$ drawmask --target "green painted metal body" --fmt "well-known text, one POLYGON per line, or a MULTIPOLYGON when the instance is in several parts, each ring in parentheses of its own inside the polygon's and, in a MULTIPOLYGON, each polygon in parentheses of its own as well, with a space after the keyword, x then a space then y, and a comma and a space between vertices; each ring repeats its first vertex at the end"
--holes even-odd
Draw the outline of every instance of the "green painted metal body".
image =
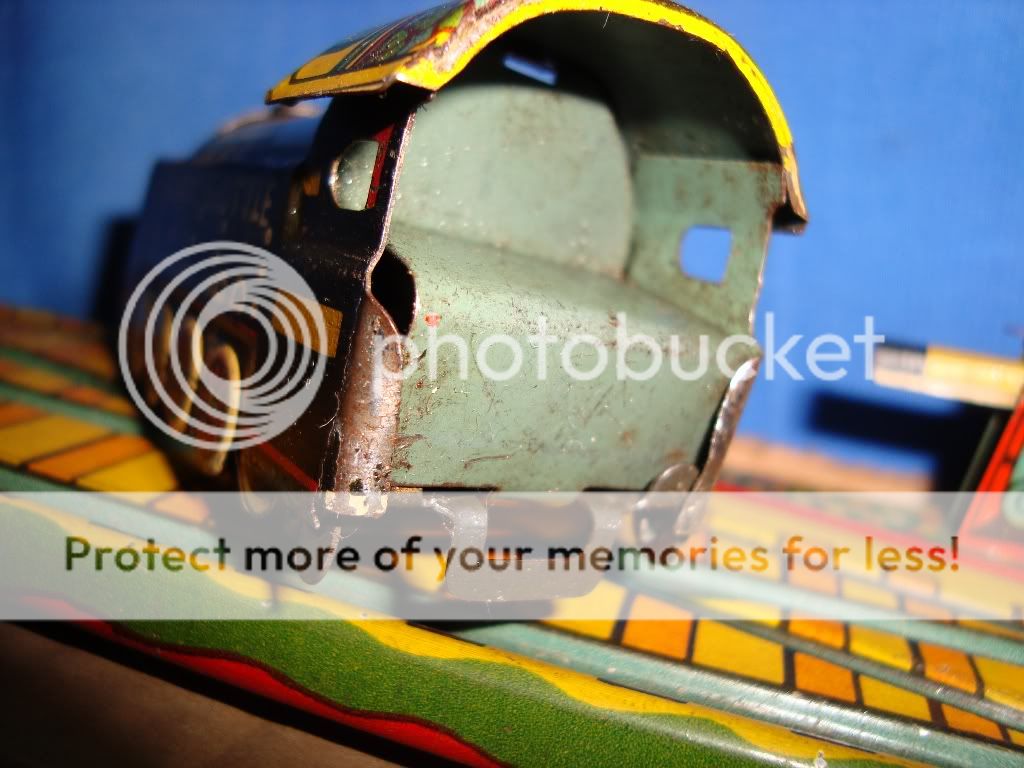
MULTIPOLYGON (((403 384, 392 481, 399 486, 450 486, 522 489, 645 488, 667 467, 682 464, 700 466, 706 437, 730 380, 713 359, 724 338, 748 334, 773 214, 785 196, 779 165, 653 153, 631 145, 608 104, 597 96, 597 85, 578 77, 553 87, 517 78, 488 60, 442 91, 417 113, 400 178, 387 248, 407 266, 415 281, 417 307, 409 335, 420 351, 428 347, 431 333, 469 340, 465 379, 460 372, 460 354, 454 345, 440 346, 436 379, 422 365, 403 384), (679 243, 691 227, 727 228, 732 238, 729 266, 721 285, 688 277, 680 267, 679 243), (481 340, 498 335, 511 337, 525 353, 520 374, 506 381, 488 380, 475 361, 481 340), (648 380, 624 379, 617 370, 618 341, 639 334, 658 340, 665 361, 648 380), (573 336, 590 336, 604 344, 609 360, 602 374, 585 381, 568 373, 561 359, 562 346, 573 336), (701 342, 706 370, 684 382, 668 362, 678 350, 677 369, 689 374, 701 368, 701 342), (542 320, 557 343, 543 350, 536 339, 542 320)), ((732 371, 760 354, 751 339, 729 347, 725 360, 732 371)), ((581 344, 570 357, 577 371, 590 371, 601 363, 597 349, 581 344)), ((514 353, 501 343, 489 348, 486 363, 499 372, 516 364, 514 353)), ((631 371, 644 371, 653 364, 651 351, 637 343, 623 357, 631 371)))
MULTIPOLYGON (((806 220, 789 130, 766 81, 726 35, 680 9, 628 3, 617 9, 498 2, 454 6, 366 36, 349 51, 333 50, 273 93, 272 100, 334 95, 325 115, 313 119, 278 113, 225 130, 186 162, 161 164, 154 176, 132 263, 139 274, 154 260, 199 241, 231 239, 267 247, 294 267, 335 322, 337 341, 315 400, 266 450, 243 450, 237 463, 240 485, 252 489, 312 488, 337 494, 386 494, 392 487, 524 490, 705 490, 711 486, 738 419, 760 352, 749 334, 771 230, 797 230, 806 220), (441 345, 436 377, 427 366, 379 390, 373 377, 376 342, 398 334, 425 351, 431 334, 461 338, 468 353, 463 376, 459 349, 441 345), (728 264, 717 283, 689 277, 680 245, 691 230, 710 227, 729 231, 728 264), (434 75, 402 67, 430 49, 434 75), (360 80, 372 63, 399 68, 380 80, 360 80), (485 375, 478 362, 504 373, 518 360, 509 343, 523 356, 512 377, 485 375), (429 38, 438 48, 407 47, 429 38), (643 335, 653 346, 629 342, 643 335)), ((237 346, 243 378, 260 365, 268 350, 230 335, 227 325, 213 330, 237 346)), ((336 516, 382 514, 383 506, 339 500, 336 516)))

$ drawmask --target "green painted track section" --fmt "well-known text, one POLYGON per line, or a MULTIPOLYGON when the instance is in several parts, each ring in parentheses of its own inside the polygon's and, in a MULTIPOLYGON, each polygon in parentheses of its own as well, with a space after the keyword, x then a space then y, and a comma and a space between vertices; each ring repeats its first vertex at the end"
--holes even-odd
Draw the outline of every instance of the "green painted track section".
POLYGON ((940 732, 931 732, 923 739, 919 725, 850 708, 707 672, 609 645, 523 623, 489 625, 456 631, 459 637, 569 668, 628 687, 681 701, 687 701, 774 723, 803 733, 852 745, 867 750, 951 768, 968 765, 978 768, 996 768, 1020 763, 1020 757, 998 747, 940 732))

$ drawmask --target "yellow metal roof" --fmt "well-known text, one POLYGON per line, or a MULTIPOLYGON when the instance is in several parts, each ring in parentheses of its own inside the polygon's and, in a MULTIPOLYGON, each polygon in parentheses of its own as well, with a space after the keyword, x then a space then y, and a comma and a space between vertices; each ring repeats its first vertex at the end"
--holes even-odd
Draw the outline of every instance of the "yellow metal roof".
POLYGON ((586 11, 620 15, 677 30, 707 43, 729 58, 759 100, 773 132, 789 182, 789 203, 800 218, 806 218, 797 172, 792 136, 779 102, 761 71, 739 44, 728 33, 695 12, 665 0, 468 0, 450 3, 349 38, 316 57, 277 84, 267 94, 267 102, 289 101, 348 93, 385 90, 396 81, 433 91, 441 88, 459 74, 475 56, 504 33, 528 21, 547 14, 586 11))

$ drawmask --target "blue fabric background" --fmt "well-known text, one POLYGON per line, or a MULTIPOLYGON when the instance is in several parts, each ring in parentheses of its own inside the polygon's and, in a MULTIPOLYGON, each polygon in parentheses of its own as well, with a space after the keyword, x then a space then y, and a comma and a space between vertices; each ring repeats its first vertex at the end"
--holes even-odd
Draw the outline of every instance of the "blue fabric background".
MULTIPOLYGON (((693 0, 694 7, 733 33, 761 65, 783 104, 793 129, 812 221, 804 238, 776 237, 770 253, 760 311, 774 310, 779 334, 835 332, 851 338, 869 312, 887 336, 1017 355, 1022 347, 1006 327, 1024 324, 1024 264, 1019 251, 1024 165, 1024 4, 1014 0, 932 1, 693 0)), ((432 3, 396 0, 356 3, 339 0, 213 0, 175 3, 0 0, 0 129, 4 156, 0 180, 0 300, 85 315, 92 311, 101 256, 111 223, 138 210, 151 164, 159 157, 187 154, 223 120, 260 104, 265 89, 308 57, 358 29, 427 7, 432 3)), ((929 431, 953 410, 950 405, 880 390, 852 376, 840 383, 759 381, 743 424, 743 431, 852 459, 912 470, 931 467, 929 431), (882 441, 843 407, 864 401, 880 426, 891 422, 887 414, 918 414, 882 441)))

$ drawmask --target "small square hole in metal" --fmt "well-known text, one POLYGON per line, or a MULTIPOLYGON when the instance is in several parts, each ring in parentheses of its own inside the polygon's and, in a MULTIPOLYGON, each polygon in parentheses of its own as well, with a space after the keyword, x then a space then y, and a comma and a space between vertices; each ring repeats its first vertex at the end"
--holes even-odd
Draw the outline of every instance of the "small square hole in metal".
POLYGON ((731 250, 731 230, 717 227, 698 226, 691 228, 684 232, 680 245, 679 258, 680 267, 685 275, 709 283, 721 283, 725 278, 731 250))
POLYGON ((334 200, 338 207, 345 210, 360 211, 366 209, 379 147, 378 142, 373 140, 360 140, 352 143, 334 163, 331 169, 329 183, 334 200))

